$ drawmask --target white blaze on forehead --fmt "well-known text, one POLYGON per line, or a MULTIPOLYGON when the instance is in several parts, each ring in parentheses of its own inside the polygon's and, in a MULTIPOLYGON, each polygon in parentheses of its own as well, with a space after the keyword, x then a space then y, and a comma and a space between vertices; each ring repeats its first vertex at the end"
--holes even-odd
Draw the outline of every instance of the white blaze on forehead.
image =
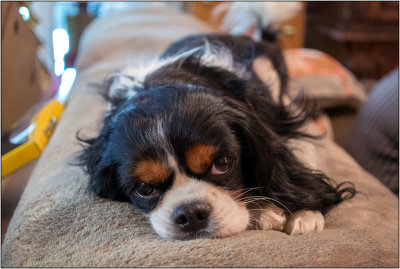
POLYGON ((167 149, 169 145, 168 139, 166 137, 164 128, 163 124, 163 120, 159 118, 155 118, 150 127, 149 128, 140 126, 138 128, 140 131, 144 132, 144 137, 154 146, 158 148, 163 149, 167 151, 167 149))
POLYGON ((156 128, 157 130, 156 132, 158 137, 161 139, 165 140, 165 135, 164 131, 163 124, 162 120, 157 120, 156 128))
POLYGON ((178 164, 174 157, 170 154, 168 154, 168 164, 170 168, 174 171, 175 175, 173 186, 173 188, 177 188, 182 185, 188 184, 192 179, 181 173, 179 170, 178 164))

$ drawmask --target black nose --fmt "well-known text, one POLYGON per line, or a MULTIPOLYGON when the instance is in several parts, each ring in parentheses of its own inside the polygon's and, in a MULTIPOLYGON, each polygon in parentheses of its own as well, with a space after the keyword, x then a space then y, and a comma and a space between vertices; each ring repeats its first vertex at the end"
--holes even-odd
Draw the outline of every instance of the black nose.
POLYGON ((212 209, 208 203, 201 201, 195 201, 189 203, 178 205, 180 206, 176 207, 173 213, 173 219, 177 226, 184 231, 193 232, 197 231, 207 226, 209 217, 212 209))

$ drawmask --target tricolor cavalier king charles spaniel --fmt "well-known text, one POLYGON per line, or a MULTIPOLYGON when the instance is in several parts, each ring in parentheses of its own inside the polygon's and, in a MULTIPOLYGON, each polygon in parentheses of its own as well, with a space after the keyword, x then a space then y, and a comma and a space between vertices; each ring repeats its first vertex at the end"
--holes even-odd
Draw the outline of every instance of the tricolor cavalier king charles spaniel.
POLYGON ((187 239, 202 237, 224 237, 250 229, 280 230, 289 234, 301 234, 322 231, 324 224, 323 214, 331 207, 354 195, 354 186, 337 185, 322 172, 309 168, 296 157, 289 146, 290 139, 313 139, 299 129, 312 117, 304 106, 284 103, 287 80, 287 69, 279 45, 273 41, 256 41, 243 36, 219 35, 193 35, 185 38, 169 46, 161 56, 146 66, 136 68, 128 67, 120 73, 111 76, 105 96, 110 104, 110 109, 104 119, 104 125, 97 137, 85 140, 86 145, 79 158, 90 177, 90 186, 94 193, 101 197, 130 203, 147 214, 155 231, 164 238, 187 239), (253 67, 260 59, 264 61, 267 81, 261 79, 253 67))

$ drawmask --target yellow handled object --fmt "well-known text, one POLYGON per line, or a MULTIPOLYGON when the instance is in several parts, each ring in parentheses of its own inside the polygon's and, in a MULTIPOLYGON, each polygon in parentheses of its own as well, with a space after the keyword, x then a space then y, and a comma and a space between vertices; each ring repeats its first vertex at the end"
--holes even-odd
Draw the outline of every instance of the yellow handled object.
POLYGON ((1 161, 1 174, 2 178, 6 175, 14 171, 29 162, 39 157, 45 147, 53 132, 56 125, 59 120, 76 75, 76 71, 73 67, 65 70, 62 76, 60 85, 56 97, 47 103, 32 119, 29 126, 23 131, 10 140, 14 144, 19 144, 23 141, 27 141, 2 156, 1 161))
POLYGON ((40 110, 31 123, 31 126, 35 127, 33 131, 29 133, 28 141, 25 143, 2 156, 2 161, 1 173, 2 177, 12 172, 23 165, 39 157, 42 151, 47 143, 53 132, 54 128, 60 117, 65 106, 57 100, 53 99, 40 110))

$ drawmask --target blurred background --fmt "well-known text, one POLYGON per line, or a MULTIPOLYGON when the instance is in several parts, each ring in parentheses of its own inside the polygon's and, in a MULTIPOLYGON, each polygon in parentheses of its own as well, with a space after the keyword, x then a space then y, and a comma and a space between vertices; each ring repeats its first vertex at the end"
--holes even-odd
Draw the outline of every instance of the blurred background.
MULTIPOLYGON (((142 7, 150 4, 142 2, 4 2, 2 6, 2 20, 3 68, 2 133, 7 130, 38 101, 49 98, 57 91, 62 72, 69 67, 73 67, 81 35, 86 26, 95 18, 120 9, 142 7), (30 75, 22 79, 21 71, 30 75), (21 88, 21 92, 15 92, 21 88), (14 89, 11 94, 10 88, 14 89)), ((351 71, 364 86, 368 93, 378 80, 398 66, 398 2, 302 2, 302 6, 298 14, 280 25, 280 38, 283 49, 300 48, 314 48, 327 53, 351 71)), ((189 13, 218 28, 221 21, 213 19, 211 11, 222 2, 152 2, 150 5, 176 9, 189 13)), ((341 134, 337 138, 342 143, 341 134)))
MULTIPOLYGON (((398 69, 399 51, 399 3, 394 1, 376 2, 301 2, 301 7, 296 15, 278 25, 280 41, 288 59, 299 54, 299 49, 309 48, 323 52, 327 56, 319 62, 318 68, 334 63, 339 67, 325 74, 327 81, 332 77, 345 72, 351 73, 352 83, 357 85, 356 102, 354 98, 342 100, 334 105, 323 105, 323 109, 331 121, 335 140, 356 158, 363 167, 378 177, 384 178, 376 171, 380 167, 371 167, 371 159, 363 160, 370 153, 363 151, 365 145, 379 139, 394 149, 390 156, 397 164, 392 173, 398 173, 398 69), (387 140, 385 135, 377 134, 372 130, 385 130, 395 141, 387 140), (385 112, 377 111, 377 107, 387 107, 385 112), (376 122, 386 122, 385 126, 376 125, 376 122), (356 145, 358 141, 363 141, 362 145, 356 145)), ((219 30, 223 17, 213 17, 213 10, 222 2, 50 2, 1 2, 2 22, 1 36, 2 48, 2 117, 2 155, 16 146, 9 144, 9 135, 21 119, 33 113, 39 106, 54 97, 59 87, 63 73, 68 68, 73 68, 77 53, 81 35, 90 22, 101 16, 122 9, 150 6, 169 8, 189 13, 219 30)), ((32 170, 35 165, 35 160, 2 180, 2 235, 32 170)), ((289 61, 289 71, 295 79, 295 68, 294 61, 289 61)), ((397 186, 389 187, 398 195, 398 182, 397 186)))

